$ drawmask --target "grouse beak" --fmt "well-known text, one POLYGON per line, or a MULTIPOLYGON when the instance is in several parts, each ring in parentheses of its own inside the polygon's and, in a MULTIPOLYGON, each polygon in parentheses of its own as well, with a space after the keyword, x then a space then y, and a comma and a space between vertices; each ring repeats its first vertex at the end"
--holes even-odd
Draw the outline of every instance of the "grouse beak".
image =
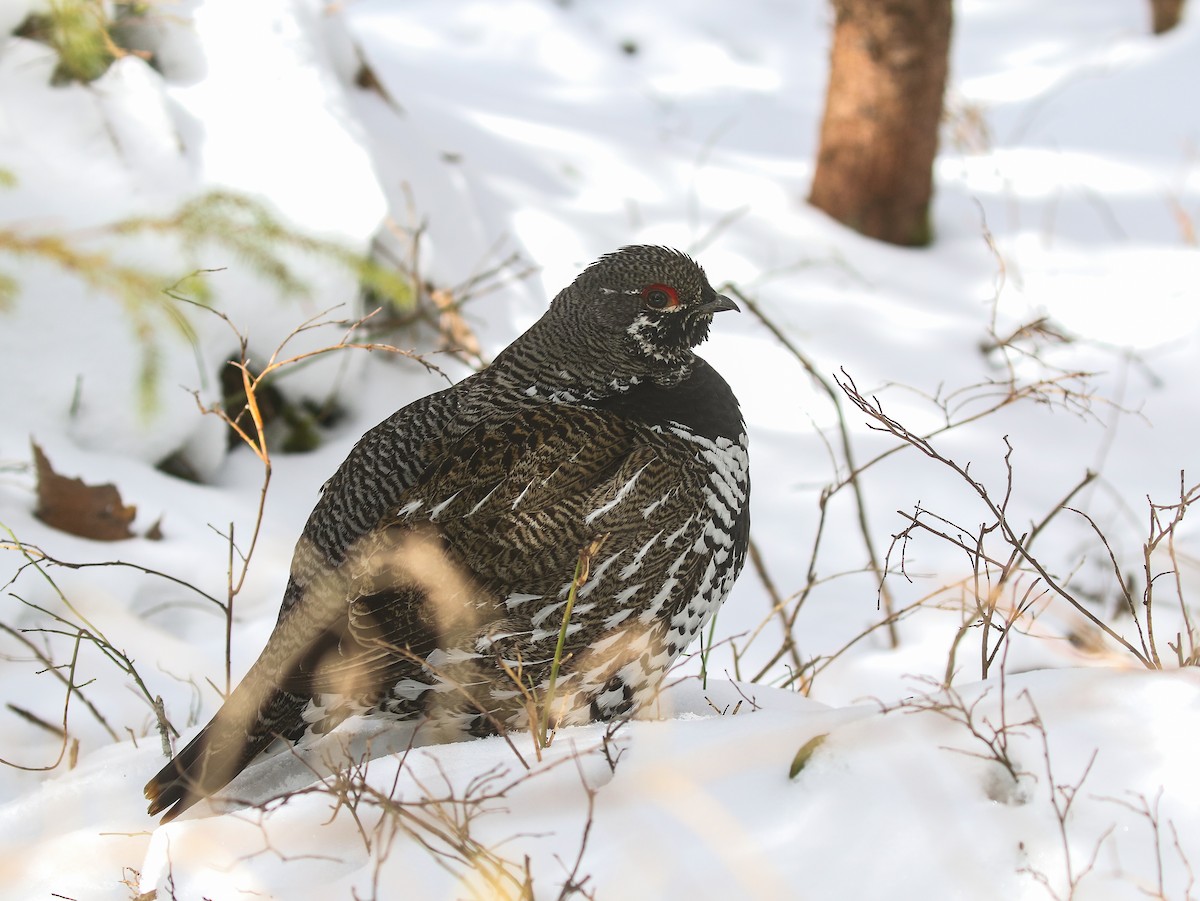
POLYGON ((723 311, 736 311, 740 312, 740 307, 731 299, 725 295, 717 294, 713 294, 712 299, 704 302, 695 308, 695 312, 707 314, 713 314, 723 311))

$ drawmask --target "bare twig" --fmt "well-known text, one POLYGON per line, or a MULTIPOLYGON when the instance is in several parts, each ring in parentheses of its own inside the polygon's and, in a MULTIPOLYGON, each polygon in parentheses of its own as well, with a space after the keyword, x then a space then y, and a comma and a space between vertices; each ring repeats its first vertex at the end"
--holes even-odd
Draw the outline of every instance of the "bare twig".
POLYGON ((74 684, 73 680, 62 674, 58 665, 54 664, 51 658, 24 635, 4 623, 0 622, 0 629, 25 645, 45 667, 44 671, 52 674, 67 686, 68 692, 73 692, 114 741, 119 741, 120 737, 90 700, 83 693, 80 686, 74 684))
MULTIPOLYGON (((23 771, 34 772, 43 772, 55 769, 62 762, 70 743, 68 728, 68 721, 71 698, 74 694, 76 667, 81 640, 83 636, 81 632, 76 636, 66 678, 67 689, 64 699, 61 718, 61 729, 55 730, 60 738, 60 746, 58 754, 53 763, 41 766, 32 766, 16 763, 0 757, 0 763, 23 771)), ((46 724, 39 722, 44 728, 46 724)))
MULTIPOLYGON (((970 474, 967 466, 961 465, 940 453, 929 439, 916 435, 900 422, 885 413, 878 400, 869 400, 860 393, 848 373, 844 371, 838 383, 846 395, 871 421, 871 427, 893 435, 954 472, 967 483, 991 513, 1005 540, 1041 578, 1050 589, 1111 639, 1123 647, 1147 668, 1155 668, 1154 662, 1149 655, 1135 647, 1091 611, 1048 572, 1040 560, 1031 554, 1027 545, 1027 534, 1019 534, 1013 527, 1006 513, 1007 498, 999 503, 993 499, 987 488, 970 474)), ((1005 458, 1006 468, 1010 466, 1012 444, 1005 437, 1005 458)))
MULTIPOLYGON (((854 496, 859 530, 867 555, 868 564, 878 583, 884 585, 884 570, 880 565, 871 530, 868 524, 866 503, 859 477, 860 469, 856 464, 849 429, 839 395, 833 384, 820 372, 812 361, 766 316, 757 303, 734 285, 727 285, 723 288, 732 293, 752 312, 820 387, 829 398, 837 419, 843 461, 849 474, 841 485, 849 485, 854 496)), ((888 636, 892 647, 899 646, 899 637, 894 625, 893 609, 894 603, 889 590, 884 586, 879 596, 886 616, 888 636)))

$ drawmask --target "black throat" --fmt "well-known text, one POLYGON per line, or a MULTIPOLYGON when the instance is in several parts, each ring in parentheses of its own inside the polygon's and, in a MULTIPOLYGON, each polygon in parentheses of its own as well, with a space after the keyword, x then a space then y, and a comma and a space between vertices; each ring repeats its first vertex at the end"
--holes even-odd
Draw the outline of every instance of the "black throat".
POLYGON ((665 427, 674 422, 685 426, 698 435, 711 439, 722 437, 737 440, 744 432, 744 423, 735 397, 725 380, 703 359, 696 357, 690 375, 675 384, 664 386, 649 381, 631 386, 628 390, 588 402, 588 406, 610 411, 647 424, 665 427))

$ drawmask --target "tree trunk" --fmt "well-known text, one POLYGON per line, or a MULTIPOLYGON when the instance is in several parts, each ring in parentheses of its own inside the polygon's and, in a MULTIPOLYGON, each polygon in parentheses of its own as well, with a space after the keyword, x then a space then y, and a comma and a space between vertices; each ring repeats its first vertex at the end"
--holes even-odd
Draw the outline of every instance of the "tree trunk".
POLYGON ((947 73, 952 19, 952 0, 833 0, 836 17, 829 82, 818 156, 809 202, 843 223, 868 236, 899 245, 923 245, 930 241, 929 206, 932 190, 932 174, 947 73))
POLYGON ((1152 15, 1152 32, 1157 35, 1173 29, 1180 21, 1184 0, 1150 0, 1152 15))

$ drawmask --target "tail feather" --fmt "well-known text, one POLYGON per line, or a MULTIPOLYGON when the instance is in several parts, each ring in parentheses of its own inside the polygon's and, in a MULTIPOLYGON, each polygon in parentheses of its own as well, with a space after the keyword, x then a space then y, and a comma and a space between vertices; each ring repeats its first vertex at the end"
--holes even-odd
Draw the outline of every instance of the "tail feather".
POLYGON ((213 753, 209 743, 214 723, 206 727, 147 783, 143 792, 150 803, 148 809, 150 816, 165 812, 161 823, 169 822, 199 801, 220 790, 250 762, 265 746, 270 739, 256 741, 249 737, 238 754, 231 756, 213 753))
POLYGON ((277 737, 294 738, 303 726, 302 713, 305 699, 287 692, 271 691, 261 703, 257 703, 253 689, 244 682, 230 697, 212 720, 145 785, 144 793, 149 802, 148 812, 152 815, 164 813, 161 823, 169 822, 199 801, 212 795, 224 787, 277 737))

